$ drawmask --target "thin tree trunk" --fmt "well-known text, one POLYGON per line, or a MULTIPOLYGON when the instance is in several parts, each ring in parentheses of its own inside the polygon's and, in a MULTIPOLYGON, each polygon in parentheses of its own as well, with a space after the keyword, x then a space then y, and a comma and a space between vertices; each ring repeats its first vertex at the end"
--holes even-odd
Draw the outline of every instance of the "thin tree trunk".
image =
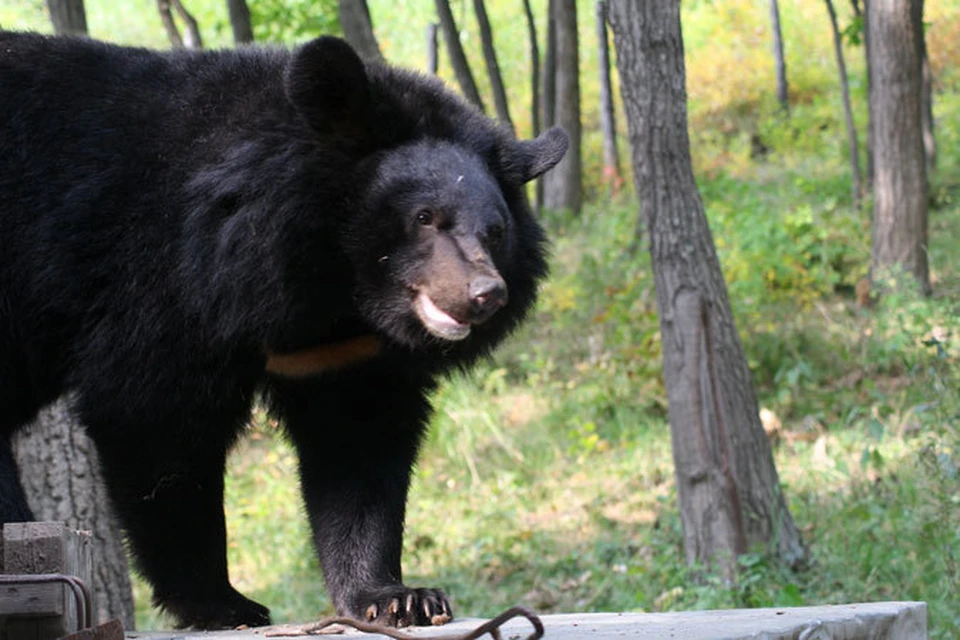
POLYGON ((854 207, 859 210, 861 206, 863 193, 862 178, 859 161, 857 134, 853 118, 847 73, 843 53, 842 42, 835 11, 832 0, 825 0, 831 23, 835 52, 837 60, 848 139, 852 178, 852 192, 854 207))
POLYGON ((466 98, 482 110, 485 110, 481 97, 459 38, 459 31, 450 8, 448 0, 435 0, 436 9, 440 23, 440 27, 443 33, 450 62, 462 91, 466 98))
POLYGON ((94 588, 99 621, 120 619, 126 631, 134 630, 134 608, 127 561, 119 529, 114 520, 111 507, 103 485, 95 448, 92 442, 72 417, 67 400, 63 400, 40 412, 37 421, 18 432, 13 441, 22 483, 34 516, 39 520, 62 522, 75 529, 91 531, 93 539, 94 588))
POLYGON ((928 178, 935 172, 937 164, 937 147, 933 114, 933 80, 932 71, 928 56, 925 50, 922 60, 922 123, 924 143, 927 165, 928 178))
POLYGON ((611 88, 610 67, 607 27, 607 9, 605 0, 597 0, 595 13, 598 44, 598 55, 600 86, 600 121, 603 140, 603 178, 612 194, 619 193, 623 181, 616 139, 614 105, 611 88))
POLYGON ((170 0, 157 0, 157 6, 161 21, 173 48, 184 48, 184 42, 172 14, 170 0))
POLYGON ((647 225, 659 311, 677 487, 687 560, 716 566, 731 580, 736 574, 736 557, 759 544, 793 567, 802 564, 807 556, 781 490, 768 440, 762 428, 750 373, 733 319, 723 277, 693 173, 689 147, 683 50, 678 1, 674 0, 618 0, 610 4, 609 18, 613 30, 623 97, 629 125, 636 188, 647 225))
POLYGON ((426 33, 427 37, 427 68, 429 73, 433 75, 437 75, 439 66, 437 33, 438 35, 438 25, 435 23, 428 24, 426 33))
MULTIPOLYGON (((543 117, 541 126, 545 129, 556 125, 556 37, 555 0, 548 0, 547 9, 547 28, 544 59, 542 70, 542 90, 541 97, 543 117)), ((539 210, 546 206, 546 178, 542 175, 537 181, 536 197, 539 210)))
POLYGON ((254 39, 251 20, 251 15, 246 0, 227 0, 229 17, 234 37, 235 44, 243 44, 252 43, 254 39))
POLYGON ((509 111, 508 100, 494 46, 492 30, 485 7, 484 0, 473 0, 473 4, 478 23, 484 59, 491 85, 496 112, 499 120, 514 130, 514 126, 509 111))
POLYGON ((921 122, 927 169, 927 175, 928 181, 935 171, 937 162, 937 150, 933 114, 933 76, 926 45, 925 32, 923 22, 923 0, 919 0, 914 11, 914 28, 917 35, 918 51, 922 66, 921 83, 921 122))
MULTIPOLYGON (((532 9, 530 5, 530 0, 523 0, 524 10, 527 22, 529 41, 529 50, 531 70, 531 115, 532 137, 537 137, 541 130, 540 117, 541 113, 540 98, 541 87, 540 82, 540 57, 536 25, 532 9)), ((542 206, 543 194, 543 183, 542 178, 537 178, 535 188, 534 212, 539 215, 542 206)))
POLYGON ((59 35, 88 35, 84 4, 83 0, 46 0, 46 2, 55 33, 59 35))
POLYGON ((382 61, 383 57, 373 31, 369 10, 366 0, 339 0, 339 14, 340 24, 345 38, 350 45, 364 58, 382 61))
POLYGON ((193 16, 189 13, 180 0, 170 0, 173 7, 179 17, 186 26, 186 34, 183 41, 186 48, 191 49, 203 49, 203 44, 198 24, 193 16))
POLYGON ((563 128, 569 138, 569 149, 563 160, 544 176, 544 205, 549 209, 566 210, 579 214, 582 206, 581 124, 580 119, 579 52, 577 21, 576 0, 556 0, 552 4, 555 14, 556 30, 556 124, 563 128))
POLYGON ((547 31, 545 57, 543 67, 543 88, 542 92, 543 108, 543 118, 542 127, 546 129, 556 125, 556 83, 557 71, 556 48, 557 32, 555 4, 557 0, 548 0, 547 19, 547 31))
POLYGON ((872 192, 875 174, 874 157, 875 138, 872 107, 873 101, 872 92, 875 85, 875 79, 873 75, 873 57, 871 53, 871 38, 867 25, 869 18, 869 2, 864 0, 862 16, 863 24, 863 37, 865 57, 865 65, 868 101, 868 111, 866 157, 866 179, 865 192, 872 192))
POLYGON ((927 188, 926 165, 922 128, 922 99, 920 47, 917 41, 916 12, 922 10, 922 2, 897 0, 869 0, 868 25, 875 82, 871 92, 871 111, 874 117, 875 163, 873 234, 873 277, 883 279, 890 268, 899 266, 914 276, 925 294, 930 292, 927 250, 927 188))
POLYGON ((158 9, 162 22, 172 46, 176 48, 199 49, 203 47, 202 40, 197 22, 184 6, 180 0, 157 0, 158 9), (186 37, 182 36, 174 18, 173 11, 175 11, 186 27, 186 37))
POLYGON ((778 3, 778 0, 770 0, 770 5, 771 21, 774 40, 773 44, 776 72, 776 80, 777 98, 782 110, 789 115, 790 109, 788 84, 783 42, 778 3))

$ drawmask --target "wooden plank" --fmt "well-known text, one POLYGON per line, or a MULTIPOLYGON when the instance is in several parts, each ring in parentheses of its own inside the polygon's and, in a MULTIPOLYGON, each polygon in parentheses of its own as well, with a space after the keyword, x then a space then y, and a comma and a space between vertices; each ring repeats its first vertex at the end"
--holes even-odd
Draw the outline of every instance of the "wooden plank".
MULTIPOLYGON (((546 640, 660 640, 670 638, 688 640, 823 640, 831 639, 856 640, 927 640, 927 608, 924 602, 880 602, 857 604, 787 608, 745 609, 660 613, 612 613, 556 614, 541 616, 546 640)), ((282 627, 210 632, 128 633, 127 638, 142 640, 273 640, 292 637, 286 630, 282 627)), ((475 629, 484 620, 464 618, 440 627, 402 628, 403 633, 418 640, 444 635, 465 634, 475 629)), ((505 638, 526 638, 532 631, 530 621, 514 619, 501 626, 500 633, 505 638)), ((385 635, 360 633, 349 629, 339 635, 323 637, 389 640, 385 635)))
MULTIPOLYGON (((91 585, 92 571, 91 538, 90 533, 71 530, 62 523, 46 522, 10 523, 3 525, 0 555, 4 573, 10 575, 31 574, 64 574, 77 577, 87 585, 91 585)), ((26 640, 61 637, 78 629, 79 612, 73 590, 63 583, 25 585, 0 585, 0 614, 7 618, 4 624, 4 640, 26 640)))
POLYGON ((30 585, 0 585, 0 615, 41 616, 51 616, 58 617, 63 615, 65 608, 64 585, 60 584, 34 584, 30 585))

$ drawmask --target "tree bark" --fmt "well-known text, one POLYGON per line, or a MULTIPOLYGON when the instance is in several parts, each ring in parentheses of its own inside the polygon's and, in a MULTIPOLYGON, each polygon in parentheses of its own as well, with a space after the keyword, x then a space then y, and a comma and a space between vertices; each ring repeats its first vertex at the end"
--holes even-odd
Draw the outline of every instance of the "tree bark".
POLYGON ((459 36, 459 31, 450 8, 448 0, 435 0, 436 9, 451 65, 453 69, 464 96, 484 112, 485 109, 467 59, 462 47, 459 36))
POLYGON ((556 31, 556 124, 563 128, 569 138, 569 149, 563 160, 544 176, 544 205, 551 209, 564 209, 579 214, 582 206, 581 128, 580 115, 579 54, 577 23, 576 0, 556 0, 551 3, 555 13, 556 31))
POLYGON ((439 64, 438 53, 438 44, 437 40, 438 26, 435 22, 427 25, 427 69, 430 74, 435 75, 438 73, 439 64))
POLYGON ((373 31, 371 18, 366 0, 339 0, 339 20, 345 39, 363 58, 382 61, 383 57, 373 31))
MULTIPOLYGON (((540 117, 541 113, 540 96, 541 88, 540 81, 540 56, 536 26, 530 0, 523 0, 524 10, 528 29, 530 62, 531 68, 531 114, 532 138, 538 136, 541 130, 540 117)), ((538 178, 534 189, 535 195, 533 209, 538 216, 542 207, 543 193, 543 183, 542 178, 538 178)))
POLYGON ((870 0, 867 25, 871 42, 872 67, 875 81, 871 91, 871 108, 875 139, 875 162, 872 260, 874 279, 885 278, 888 270, 898 266, 913 275, 925 293, 930 293, 927 251, 927 188, 926 165, 922 128, 921 65, 916 12, 922 10, 922 3, 917 0, 870 0))
POLYGON ((99 621, 119 618, 126 630, 134 630, 134 608, 127 561, 119 529, 115 522, 102 480, 95 447, 71 415, 68 402, 63 400, 40 412, 37 421, 18 432, 13 441, 22 482, 31 509, 38 520, 63 522, 75 529, 91 531, 93 539, 94 590, 99 621))
POLYGON ((514 131, 514 126, 509 111, 508 100, 497 58, 493 40, 492 30, 483 0, 473 0, 473 4, 478 23, 484 59, 491 85, 495 108, 499 120, 514 131))
POLYGON ((246 0, 227 0, 229 16, 235 43, 239 45, 251 43, 254 41, 250 12, 246 0))
POLYGON ((843 53, 842 42, 835 11, 832 0, 825 0, 831 24, 835 51, 837 60, 848 139, 852 178, 852 197, 855 208, 859 210, 861 206, 863 193, 862 178, 859 161, 859 152, 856 128, 853 118, 847 73, 843 53))
POLYGON ((789 115, 790 108, 788 84, 783 42, 778 3, 778 0, 770 0, 770 8, 772 29, 774 40, 773 45, 776 73, 776 82, 777 98, 782 110, 789 115))
POLYGON ((623 181, 616 139, 614 105, 611 88, 610 67, 607 27, 607 9, 605 0, 597 0, 595 13, 598 42, 598 55, 600 86, 600 121, 603 140, 603 179, 611 193, 615 194, 619 192, 623 181))
POLYGON ((762 427, 748 365, 734 323, 723 277, 693 173, 689 148, 684 63, 679 4, 676 0, 617 0, 610 5, 609 19, 613 30, 632 151, 635 184, 649 237, 662 334, 664 375, 668 399, 677 486, 687 561, 716 566, 730 580, 736 575, 736 557, 759 544, 791 566, 802 565, 807 555, 782 493, 769 444, 762 427))
POLYGON ((55 33, 59 35, 87 35, 87 28, 84 4, 83 0, 46 0, 47 5, 55 33))

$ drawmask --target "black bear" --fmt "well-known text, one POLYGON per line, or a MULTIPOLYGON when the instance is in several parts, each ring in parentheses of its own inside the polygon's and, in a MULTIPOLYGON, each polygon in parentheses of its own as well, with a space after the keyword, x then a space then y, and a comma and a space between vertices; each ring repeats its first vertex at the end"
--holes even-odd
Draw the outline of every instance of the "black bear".
POLYGON ((325 36, 295 49, 162 53, 75 39, 0 32, 0 522, 31 518, 10 452, 9 436, 43 406, 69 390, 77 413, 98 447, 108 488, 140 570, 153 586, 155 601, 185 626, 211 628, 266 624, 269 610, 239 594, 228 582, 222 502, 224 461, 258 397, 279 417, 298 452, 302 491, 330 598, 339 613, 395 625, 435 623, 451 615, 448 600, 441 590, 408 588, 401 579, 402 533, 409 477, 430 410, 427 395, 444 371, 468 365, 503 339, 528 312, 545 269, 543 233, 525 204, 523 185, 560 161, 568 143, 559 129, 520 142, 431 78, 360 59, 345 42, 325 36))

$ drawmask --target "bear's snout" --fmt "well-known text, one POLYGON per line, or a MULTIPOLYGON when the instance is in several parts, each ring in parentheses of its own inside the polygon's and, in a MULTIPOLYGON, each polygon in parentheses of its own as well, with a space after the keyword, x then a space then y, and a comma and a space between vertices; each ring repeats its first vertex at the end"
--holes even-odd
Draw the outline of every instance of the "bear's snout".
POLYGON ((506 283, 498 276, 481 275, 477 277, 470 283, 468 291, 470 306, 471 321, 475 323, 481 323, 485 321, 508 302, 508 294, 506 283))

